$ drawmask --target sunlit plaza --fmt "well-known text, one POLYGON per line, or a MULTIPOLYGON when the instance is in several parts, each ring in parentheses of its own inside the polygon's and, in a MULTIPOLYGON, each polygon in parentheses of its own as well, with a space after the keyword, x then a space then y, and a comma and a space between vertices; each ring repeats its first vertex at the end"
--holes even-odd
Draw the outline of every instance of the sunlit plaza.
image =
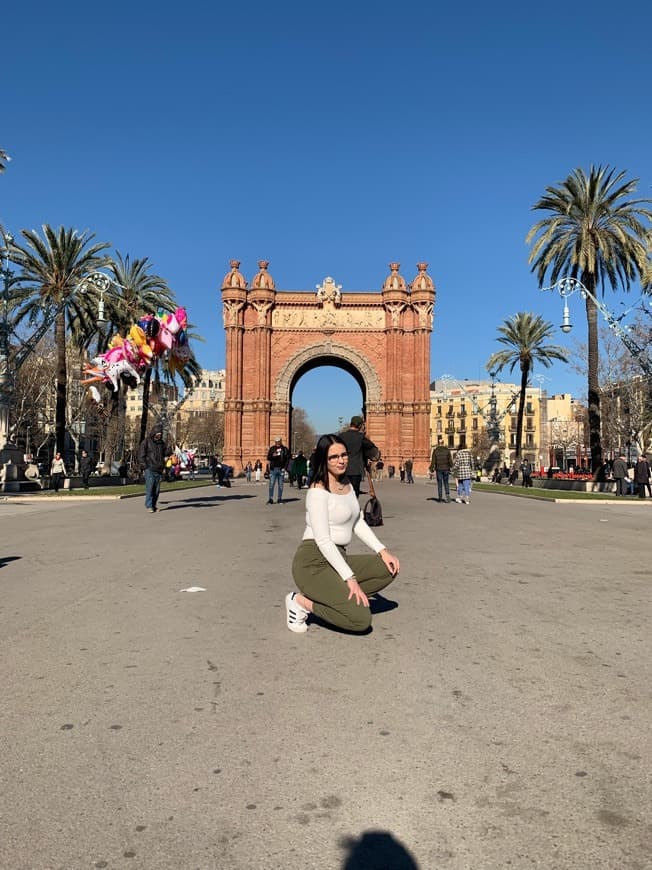
POLYGON ((474 491, 470 505, 438 504, 435 484, 419 477, 413 487, 386 480, 378 486, 385 511, 383 538, 401 558, 402 574, 374 604, 373 629, 367 636, 347 635, 313 623, 306 635, 293 635, 285 626, 283 597, 291 586, 290 563, 304 523, 304 493, 290 488, 284 508, 266 507, 266 486, 237 481, 230 491, 204 487, 163 495, 160 514, 145 513, 142 498, 107 500, 11 496, 0 503, 4 683, 0 865, 9 868, 287 868, 482 868, 645 868, 650 856, 650 694, 649 571, 639 555, 650 521, 649 508, 635 503, 557 504, 474 491))

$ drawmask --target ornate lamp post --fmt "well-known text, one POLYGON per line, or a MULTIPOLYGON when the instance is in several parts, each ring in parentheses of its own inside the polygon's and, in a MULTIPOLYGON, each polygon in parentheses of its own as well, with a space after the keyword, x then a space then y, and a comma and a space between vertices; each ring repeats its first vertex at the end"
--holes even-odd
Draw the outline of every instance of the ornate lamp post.
MULTIPOLYGON (((643 293, 633 306, 624 311, 620 316, 615 317, 603 303, 591 293, 581 281, 572 277, 567 277, 558 280, 549 287, 539 288, 544 292, 557 290, 562 298, 564 303, 562 321, 560 328, 567 335, 573 328, 570 318, 568 298, 578 290, 583 299, 587 297, 591 299, 609 326, 613 330, 641 368, 648 381, 648 390, 652 393, 652 361, 647 350, 641 347, 632 337, 628 330, 621 325, 623 320, 628 313, 638 306, 644 295, 643 293)), ((650 399, 652 405, 652 394, 650 399)))
POLYGON ((633 308, 637 307, 639 301, 618 317, 614 316, 604 304, 590 292, 582 282, 575 278, 569 277, 560 279, 549 287, 540 288, 542 292, 558 291, 564 302, 562 321, 560 328, 567 335, 573 328, 570 318, 570 311, 567 299, 578 290, 583 298, 589 297, 594 303, 611 329, 615 332, 634 358, 648 378, 652 378, 652 363, 646 350, 640 347, 625 328, 621 325, 621 321, 633 308))

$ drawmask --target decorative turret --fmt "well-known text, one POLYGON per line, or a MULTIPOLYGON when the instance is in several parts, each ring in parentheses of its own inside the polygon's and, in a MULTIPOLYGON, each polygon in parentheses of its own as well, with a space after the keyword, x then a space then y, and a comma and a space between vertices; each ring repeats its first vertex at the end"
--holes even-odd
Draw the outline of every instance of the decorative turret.
POLYGON ((382 296, 385 309, 390 318, 386 323, 395 329, 400 328, 402 320, 402 313, 406 307, 409 301, 408 291, 406 283, 404 279, 399 273, 400 263, 396 262, 388 264, 391 272, 384 282, 382 292, 382 296))
POLYGON ((391 262, 389 266, 391 273, 386 279, 383 285, 383 295, 388 291, 402 291, 403 293, 407 293, 407 288, 405 280, 399 273, 400 263, 398 262, 391 262))
POLYGON ((268 272, 269 261, 262 260, 258 262, 259 271, 252 281, 251 286, 252 290, 254 289, 275 290, 275 284, 273 278, 268 272))
POLYGON ((246 305, 247 295, 247 281, 239 271, 240 261, 230 260, 231 270, 224 278, 221 290, 222 295, 224 328, 238 326, 241 322, 241 312, 246 305))
POLYGON ((425 291, 427 294, 436 293, 434 283, 430 276, 427 273, 428 263, 423 262, 417 264, 418 273, 411 285, 411 291, 413 296, 420 291, 425 291))
POLYGON ((225 275, 221 289, 223 291, 231 289, 241 289, 246 290, 247 286, 247 282, 243 275, 239 272, 240 261, 236 260, 230 260, 231 271, 225 275))
POLYGON ((256 312, 256 322, 259 327, 269 327, 271 324, 271 316, 270 312, 274 305, 276 292, 274 279, 267 270, 270 261, 260 260, 258 263, 259 271, 253 279, 249 290, 248 297, 249 304, 256 312))
POLYGON ((431 330, 433 323, 433 312, 436 292, 433 280, 427 273, 428 263, 423 262, 417 264, 418 273, 411 285, 411 295, 410 299, 411 305, 417 315, 417 321, 419 329, 431 330))

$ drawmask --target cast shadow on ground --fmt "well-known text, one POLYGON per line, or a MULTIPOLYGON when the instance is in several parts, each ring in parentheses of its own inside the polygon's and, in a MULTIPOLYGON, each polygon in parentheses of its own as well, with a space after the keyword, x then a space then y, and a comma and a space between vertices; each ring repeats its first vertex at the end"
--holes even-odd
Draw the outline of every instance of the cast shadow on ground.
POLYGON ((185 499, 178 502, 162 502, 160 503, 166 505, 165 510, 171 510, 187 508, 204 508, 213 506, 216 503, 255 498, 255 495, 246 495, 235 494, 231 495, 215 495, 203 497, 197 497, 185 499))
MULTIPOLYGON (((378 593, 369 599, 370 603, 370 610, 372 615, 390 611, 399 607, 398 602, 388 599, 378 593)), ((373 626, 362 632, 354 632, 348 631, 325 621, 313 614, 311 614, 309 622, 335 633, 346 635, 365 636, 373 633, 373 626)))
POLYGON ((18 560, 22 558, 21 556, 6 556, 4 557, 0 557, 0 568, 5 567, 9 563, 13 561, 18 560))
POLYGON ((341 870, 391 870, 419 870, 419 866, 414 857, 390 832, 382 830, 371 830, 363 832, 358 838, 349 837, 342 839, 340 846, 348 851, 341 866, 341 870))

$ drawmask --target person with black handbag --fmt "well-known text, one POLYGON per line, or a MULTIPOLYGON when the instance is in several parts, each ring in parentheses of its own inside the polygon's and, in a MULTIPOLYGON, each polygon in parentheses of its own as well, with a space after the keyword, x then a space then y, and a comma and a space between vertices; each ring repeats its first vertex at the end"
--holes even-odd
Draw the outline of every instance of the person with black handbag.
POLYGON ((349 457, 345 441, 339 435, 327 434, 319 439, 315 453, 312 481, 306 497, 306 526, 301 543, 294 557, 292 568, 293 576, 300 593, 290 592, 286 596, 287 627, 298 634, 307 631, 307 623, 310 613, 342 629, 354 632, 364 632, 371 626, 371 617, 368 596, 381 591, 395 579, 400 567, 398 558, 392 555, 369 527, 362 516, 356 494, 346 474, 349 457), (353 533, 373 551, 375 555, 347 555, 346 548, 351 539, 353 533))

